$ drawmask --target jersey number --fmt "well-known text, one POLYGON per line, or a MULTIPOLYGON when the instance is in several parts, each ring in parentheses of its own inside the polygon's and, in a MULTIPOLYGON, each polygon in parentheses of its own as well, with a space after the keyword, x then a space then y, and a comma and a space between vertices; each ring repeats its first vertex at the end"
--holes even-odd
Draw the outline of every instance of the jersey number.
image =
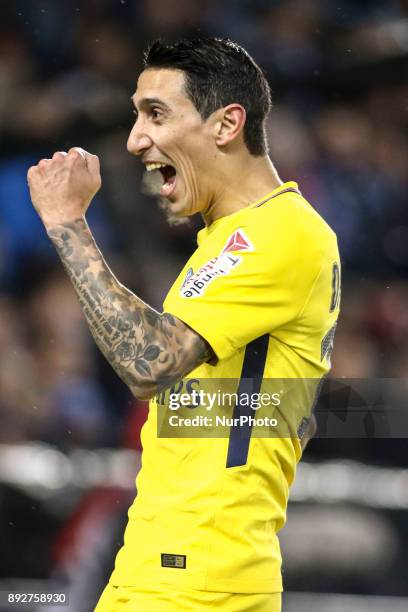
POLYGON ((332 293, 330 307, 330 312, 333 312, 339 306, 340 298, 340 270, 339 266, 337 262, 334 262, 332 270, 332 293))

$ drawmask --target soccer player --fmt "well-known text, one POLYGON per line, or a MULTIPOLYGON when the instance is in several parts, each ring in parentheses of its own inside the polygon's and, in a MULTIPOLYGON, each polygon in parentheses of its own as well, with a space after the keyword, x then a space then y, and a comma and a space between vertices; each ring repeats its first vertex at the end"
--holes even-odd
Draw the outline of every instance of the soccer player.
MULTIPOLYGON (((84 215, 101 182, 97 157, 76 147, 41 161, 27 172, 32 200, 75 288, 92 333, 101 351, 137 398, 151 398, 149 416, 142 433, 143 451, 142 468, 137 479, 138 494, 130 510, 123 547, 118 554, 113 574, 96 608, 97 612, 158 612, 220 610, 227 612, 278 612, 281 608, 281 558, 277 534, 285 521, 289 489, 310 428, 312 401, 303 405, 300 426, 291 436, 253 437, 250 427, 231 426, 227 438, 165 438, 157 435, 158 410, 168 396, 169 388, 186 389, 189 381, 232 379, 253 381, 253 389, 260 389, 262 379, 319 379, 327 373, 339 303, 340 264, 336 236, 301 194, 295 182, 282 183, 268 155, 264 126, 271 105, 270 90, 262 71, 244 49, 229 40, 199 38, 170 44, 155 42, 145 55, 145 64, 133 96, 136 118, 127 143, 129 152, 140 157, 147 170, 161 176, 160 195, 171 217, 187 217, 201 212, 205 225, 198 235, 198 246, 167 295, 162 314, 154 310, 117 281, 96 245, 84 215)), ((282 407, 281 416, 290 420, 290 414, 282 407)))

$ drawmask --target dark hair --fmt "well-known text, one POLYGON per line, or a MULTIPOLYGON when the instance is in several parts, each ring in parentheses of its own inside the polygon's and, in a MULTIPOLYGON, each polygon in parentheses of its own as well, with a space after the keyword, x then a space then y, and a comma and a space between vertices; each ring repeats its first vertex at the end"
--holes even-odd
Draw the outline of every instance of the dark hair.
POLYGON ((182 70, 185 74, 186 92, 204 120, 208 118, 215 110, 232 103, 240 103, 246 109, 246 122, 244 128, 244 141, 250 153, 255 156, 267 154, 267 146, 264 126, 264 122, 271 108, 271 95, 269 85, 261 69, 241 46, 228 39, 199 37, 190 39, 182 39, 172 44, 157 39, 144 54, 144 68, 165 68, 182 70))

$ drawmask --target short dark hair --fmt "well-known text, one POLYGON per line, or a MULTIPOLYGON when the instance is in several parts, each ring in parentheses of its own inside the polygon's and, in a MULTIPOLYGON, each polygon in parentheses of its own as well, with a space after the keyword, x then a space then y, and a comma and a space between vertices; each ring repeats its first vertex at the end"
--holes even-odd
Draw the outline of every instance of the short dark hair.
POLYGON ((242 104, 246 111, 246 122, 244 128, 244 141, 250 153, 255 156, 265 155, 268 149, 266 139, 264 123, 271 107, 271 94, 268 82, 262 71, 249 54, 239 45, 228 39, 201 37, 182 39, 172 44, 159 40, 154 41, 144 56, 144 69, 155 68, 180 69, 185 73, 186 93, 193 103, 204 120, 208 118, 215 110, 232 103, 242 104))

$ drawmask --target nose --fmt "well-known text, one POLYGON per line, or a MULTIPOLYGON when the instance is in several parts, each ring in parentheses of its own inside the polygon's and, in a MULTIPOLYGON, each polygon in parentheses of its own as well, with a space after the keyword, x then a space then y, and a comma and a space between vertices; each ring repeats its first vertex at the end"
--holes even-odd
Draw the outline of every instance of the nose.
POLYGON ((131 154, 136 155, 140 155, 150 148, 153 144, 151 138, 145 131, 141 129, 142 125, 139 125, 139 121, 136 121, 129 135, 127 142, 127 149, 131 154))

